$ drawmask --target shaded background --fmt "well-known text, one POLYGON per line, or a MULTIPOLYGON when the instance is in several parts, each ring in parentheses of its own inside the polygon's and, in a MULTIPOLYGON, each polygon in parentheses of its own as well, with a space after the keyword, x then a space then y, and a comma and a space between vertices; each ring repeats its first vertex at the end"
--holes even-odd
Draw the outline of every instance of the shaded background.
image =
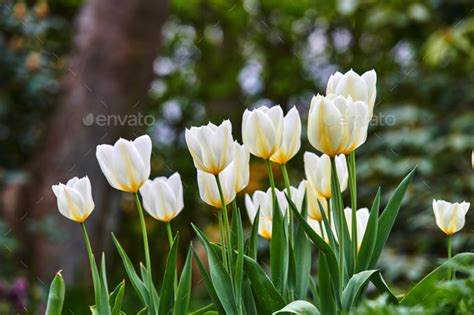
MULTIPOLYGON (((45 301, 45 288, 57 270, 61 268, 69 284, 65 310, 81 314, 92 301, 84 247, 78 226, 59 215, 50 186, 73 176, 90 175, 97 209, 87 222, 95 249, 107 251, 109 276, 115 284, 125 276, 115 250, 111 245, 110 232, 115 231, 136 263, 142 259, 139 225, 131 196, 112 190, 107 184, 95 160, 95 146, 100 143, 113 143, 119 137, 131 138, 146 132, 154 141, 152 176, 180 172, 185 186, 185 210, 172 224, 181 234, 182 256, 193 237, 189 223, 194 222, 210 235, 217 235, 215 212, 199 200, 193 164, 184 142, 184 127, 231 118, 236 139, 241 139, 240 124, 244 107, 280 104, 286 111, 294 105, 299 109, 305 126, 309 102, 313 94, 324 93, 328 76, 337 70, 345 72, 351 68, 360 73, 375 68, 378 76, 376 105, 367 143, 357 151, 358 181, 361 205, 369 206, 378 186, 382 186, 383 204, 400 180, 414 165, 418 165, 417 175, 408 193, 381 262, 386 278, 401 288, 422 276, 445 252, 444 238, 434 223, 431 206, 432 198, 473 202, 474 176, 471 166, 471 151, 474 147, 474 7, 471 1, 357 1, 270 1, 176 0, 172 1, 128 0, 117 3, 113 0, 60 0, 18 1, 2 0, 0 7, 0 313, 19 312, 26 306, 30 313, 39 313, 45 301)), ((164 225, 147 217, 154 263, 159 271, 167 251, 164 225)), ((474 244, 472 237, 473 216, 468 214, 466 227, 454 240, 454 251, 471 250, 474 244)), ((296 185, 303 177, 303 152, 311 149, 304 133, 301 152, 289 164, 292 185, 296 185)), ((247 192, 268 187, 265 166, 253 159, 251 181, 247 192)), ((196 273, 195 305, 205 297, 196 273)), ((134 310, 134 294, 129 286, 127 306, 134 310)), ((276 172, 279 187, 283 187, 282 177, 276 172)), ((261 241, 262 250, 266 251, 266 242, 261 241)))

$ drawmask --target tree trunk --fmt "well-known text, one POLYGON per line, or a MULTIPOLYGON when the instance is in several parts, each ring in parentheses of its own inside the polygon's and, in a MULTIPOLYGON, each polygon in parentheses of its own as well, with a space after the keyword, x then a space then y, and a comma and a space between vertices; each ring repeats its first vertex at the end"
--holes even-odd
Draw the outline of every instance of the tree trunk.
POLYGON ((109 234, 111 226, 118 215, 120 193, 110 188, 100 170, 95 155, 96 145, 103 143, 113 143, 120 137, 128 138, 136 136, 135 129, 146 127, 150 120, 144 119, 142 111, 147 99, 147 92, 153 76, 153 62, 160 44, 161 29, 168 14, 168 3, 164 1, 134 0, 88 0, 78 16, 76 34, 69 67, 63 81, 63 92, 57 109, 52 118, 44 145, 32 164, 27 211, 27 220, 37 223, 52 215, 55 219, 53 228, 60 232, 59 237, 52 241, 45 238, 44 234, 36 232, 29 236, 31 245, 28 249, 36 274, 47 283, 58 269, 62 269, 66 279, 71 280, 73 276, 85 262, 85 252, 80 225, 59 215, 50 185, 66 181, 74 176, 90 176, 96 209, 86 223, 95 249, 103 248, 104 240, 109 234))

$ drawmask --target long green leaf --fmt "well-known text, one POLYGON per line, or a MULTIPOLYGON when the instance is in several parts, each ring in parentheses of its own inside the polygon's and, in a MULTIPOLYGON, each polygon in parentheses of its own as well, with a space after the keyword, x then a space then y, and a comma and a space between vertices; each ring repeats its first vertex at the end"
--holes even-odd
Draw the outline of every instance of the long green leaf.
MULTIPOLYGON (((160 297, 158 293, 154 284, 153 282, 151 286, 153 291, 152 294, 152 298, 154 309, 154 310, 158 310, 160 301, 160 297)), ((141 279, 148 279, 148 272, 145 266, 141 261, 140 264, 141 279)), ((145 287, 148 291, 148 287, 146 286, 145 287)))
MULTIPOLYGON (((371 276, 370 280, 381 293, 385 293, 387 296, 387 301, 397 305, 399 304, 399 300, 398 299, 391 290, 383 278, 381 272, 377 272, 371 276)), ((359 303, 362 298, 360 295, 358 298, 357 304, 359 303)))
POLYGON ((286 295, 286 290, 288 273, 289 259, 289 255, 288 240, 285 229, 285 224, 283 216, 277 202, 276 203, 273 209, 272 232, 272 237, 270 245, 270 262, 272 281, 283 297, 286 295))
MULTIPOLYGON (((214 306, 218 312, 219 314, 224 315, 226 314, 224 309, 220 301, 216 291, 208 274, 199 256, 193 246, 191 245, 195 259, 196 262, 200 271, 206 287, 208 293, 212 301, 214 306)), ((194 313, 199 311, 199 310, 194 312, 194 313)))
POLYGON ((65 294, 65 285, 64 280, 61 274, 60 270, 55 276, 51 283, 48 298, 47 306, 46 310, 45 315, 57 315, 62 313, 63 306, 65 294))
POLYGON ((172 313, 174 300, 175 296, 174 288, 174 284, 176 273, 177 250, 179 242, 179 232, 174 239, 170 250, 168 256, 164 274, 160 297, 160 301, 158 310, 158 314, 163 315, 172 313))
POLYGON ((192 225, 196 233, 202 244, 203 244, 207 254, 210 274, 214 288, 226 312, 226 313, 233 314, 237 313, 237 307, 236 302, 234 298, 231 284, 231 280, 222 263, 219 259, 213 248, 207 238, 196 226, 192 225))
POLYGON ((288 313, 292 314, 307 315, 320 315, 320 313, 318 309, 312 304, 306 301, 302 300, 298 300, 293 302, 292 302, 280 310, 276 312, 272 313, 275 314, 288 313))
POLYGON ((319 297, 319 304, 321 312, 326 315, 331 315, 336 314, 336 304, 334 296, 334 291, 331 283, 328 264, 327 260, 324 254, 320 252, 318 259, 318 271, 319 297))
POLYGON ((311 270, 311 244, 302 227, 298 225, 297 233, 296 231, 294 254, 295 260, 295 272, 296 270, 295 279, 295 295, 297 299, 305 299, 307 294, 309 283, 308 276, 311 270))
POLYGON ((124 295, 125 283, 125 281, 122 281, 114 290, 110 295, 110 301, 112 308, 112 315, 120 315, 121 313, 122 304, 124 295))
POLYGON ((214 311, 214 304, 211 303, 199 309, 194 311, 194 312, 189 313, 189 315, 202 315, 208 313, 210 311, 214 311))
POLYGON ((236 235, 235 245, 236 253, 235 263, 234 270, 233 281, 235 285, 235 299, 238 304, 238 308, 242 308, 242 295, 243 273, 244 240, 243 230, 241 218, 240 211, 238 207, 236 207, 233 213, 234 231, 236 235))
POLYGON ((145 285, 136 272, 131 261, 123 248, 113 233, 112 234, 112 238, 121 258, 126 272, 134 289, 143 305, 146 305, 148 301, 148 294, 147 289, 145 285))
POLYGON ((189 303, 191 294, 192 267, 192 251, 191 246, 188 251, 186 259, 181 275, 177 291, 173 315, 186 315, 188 312, 189 303))
POLYGON ((258 244, 258 234, 259 228, 258 230, 259 225, 260 215, 260 207, 257 211, 252 227, 250 236, 247 243, 247 250, 246 252, 248 256, 254 258, 252 259, 257 260, 258 244))
POLYGON ((380 188, 379 188, 376 195, 371 208, 366 230, 363 238, 357 258, 356 267, 356 274, 368 268, 370 262, 377 238, 378 228, 378 218, 380 203, 380 188))
POLYGON ((244 269, 251 283, 258 312, 258 314, 269 314, 284 307, 285 303, 283 298, 278 291, 267 275, 258 263, 249 256, 244 256, 244 269))
POLYGON ((318 235, 306 221, 306 220, 298 211, 294 204, 291 200, 287 198, 290 205, 290 209, 292 210, 300 225, 304 230, 306 234, 321 251, 325 254, 331 276, 331 280, 336 291, 339 291, 339 283, 338 262, 332 248, 318 235))
POLYGON ((370 263, 368 268, 374 268, 377 263, 380 256, 394 224, 396 218, 398 214, 403 198, 410 183, 415 173, 416 166, 402 181, 397 188, 388 203, 381 215, 378 222, 378 231, 375 245, 370 263))
POLYGON ((378 270, 366 270, 353 275, 349 280, 346 286, 343 291, 342 298, 342 306, 344 310, 349 311, 353 305, 359 292, 362 290, 369 279, 374 273, 378 272, 378 270))
POLYGON ((111 314, 111 310, 109 300, 109 294, 108 290, 107 277, 105 261, 105 255, 106 254, 102 253, 101 263, 100 282, 100 289, 99 300, 96 305, 97 307, 98 313, 101 315, 109 315, 111 314))
POLYGON ((248 278, 245 278, 243 284, 243 301, 245 308, 245 313, 243 314, 252 315, 258 315, 257 308, 251 287, 251 284, 248 278))
POLYGON ((432 288, 436 287, 437 283, 446 279, 448 268, 456 265, 465 266, 472 265, 474 262, 474 253, 460 253, 444 263, 429 274, 419 282, 401 299, 400 304, 404 306, 414 306, 418 304, 423 304, 424 300, 428 299, 432 293, 432 288))

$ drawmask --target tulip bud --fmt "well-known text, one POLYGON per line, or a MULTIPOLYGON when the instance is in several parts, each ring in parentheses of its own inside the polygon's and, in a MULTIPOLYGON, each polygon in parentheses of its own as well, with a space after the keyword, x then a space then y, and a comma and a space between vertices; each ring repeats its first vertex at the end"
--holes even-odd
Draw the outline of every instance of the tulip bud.
POLYGON ((308 215, 311 219, 321 222, 323 221, 323 217, 321 211, 321 206, 327 218, 329 214, 327 206, 327 200, 319 194, 317 192, 311 185, 307 179, 305 182, 306 191, 307 195, 308 215))
POLYGON ((158 177, 153 180, 147 180, 144 185, 140 189, 140 193, 143 199, 143 205, 145 210, 155 219, 165 222, 169 222, 179 214, 184 207, 183 198, 183 189, 180 175, 177 172, 168 178, 164 177, 158 177))
POLYGON ((283 120, 283 127, 282 140, 280 145, 277 151, 271 156, 270 160, 276 163, 281 164, 286 164, 290 159, 294 157, 299 150, 301 145, 301 120, 297 109, 294 106, 286 115, 283 120))
POLYGON ((137 192, 149 177, 151 170, 150 164, 152 145, 150 137, 147 135, 139 137, 132 141, 129 141, 121 138, 113 145, 98 145, 96 151, 96 156, 102 171, 111 186, 119 190, 130 192, 137 192))
POLYGON ((361 76, 351 69, 344 74, 337 72, 329 77, 327 85, 326 94, 328 95, 333 94, 345 97, 350 97, 355 101, 361 101, 367 104, 368 107, 369 117, 373 117, 373 112, 376 96, 376 86, 377 76, 374 70, 367 71, 361 76))
POLYGON ((235 168, 235 190, 237 194, 244 189, 248 185, 250 176, 250 169, 249 164, 250 154, 248 149, 245 145, 241 145, 237 142, 234 142, 234 159, 232 164, 235 168))
POLYGON ((432 205, 435 217, 436 223, 441 230, 447 235, 451 235, 457 232, 462 229, 465 223, 465 217, 470 207, 470 203, 466 202, 458 203, 450 203, 443 200, 437 200, 433 199, 432 205))
MULTIPOLYGON (((329 156, 324 154, 319 158, 315 153, 305 152, 304 157, 304 166, 306 178, 311 185, 311 188, 324 198, 329 199, 331 198, 331 164, 329 156)), ((345 156, 342 154, 335 157, 336 166, 341 192, 342 192, 347 188, 348 178, 348 171, 345 156)))
MULTIPOLYGON (((198 184, 199 191, 201 199, 206 203, 216 208, 223 208, 216 179, 214 175, 198 170, 197 174, 198 184)), ((235 184, 235 168, 232 161, 227 168, 219 174, 219 180, 221 184, 224 200, 226 205, 230 203, 234 200, 236 195, 235 184)))
POLYGON ((280 106, 274 106, 270 108, 263 106, 250 111, 246 109, 243 115, 242 130, 243 143, 248 147, 250 152, 254 155, 268 160, 279 148, 282 142, 283 122, 283 112, 280 106))
POLYGON ((81 223, 87 219, 92 212, 95 206, 92 198, 91 185, 89 178, 86 176, 80 179, 76 177, 69 180, 66 185, 60 183, 51 187, 57 199, 58 209, 62 215, 71 220, 81 223))
POLYGON ((233 143, 231 122, 228 120, 224 120, 218 127, 212 123, 199 127, 192 127, 184 132, 187 145, 195 166, 198 170, 215 175, 219 174, 222 171, 230 164, 233 158, 233 152, 234 148, 233 143))
MULTIPOLYGON (((361 208, 356 211, 356 218, 357 240, 358 251, 359 250, 363 240, 367 226, 370 213, 369 212, 368 208, 361 208)), ((346 222, 349 232, 349 236, 352 237, 352 208, 345 208, 344 211, 346 222)), ((334 233, 335 235, 338 233, 334 233)))
MULTIPOLYGON (((263 214, 262 210, 260 210, 259 221, 258 231, 259 235, 266 239, 270 240, 272 237, 272 222, 268 217, 263 214)), ((248 216, 251 223, 252 224, 254 224, 258 209, 254 204, 252 200, 248 194, 246 194, 245 198, 245 202, 248 216)))
POLYGON ((332 94, 325 97, 318 94, 312 98, 308 119, 308 138, 312 146, 319 151, 332 157, 340 153, 349 154, 365 142, 367 135, 367 131, 370 120, 368 109, 366 103, 359 101, 354 102, 350 96, 346 98, 332 94))
MULTIPOLYGON (((260 213, 272 222, 273 216, 273 202, 272 191, 270 187, 266 192, 259 190, 255 191, 252 198, 247 194, 245 198, 246 202, 247 212, 249 207, 253 207, 255 211, 249 211, 256 213, 257 209, 260 209, 260 213)), ((282 214, 285 215, 288 210, 288 204, 285 196, 283 192, 275 188, 276 199, 279 207, 282 214)))

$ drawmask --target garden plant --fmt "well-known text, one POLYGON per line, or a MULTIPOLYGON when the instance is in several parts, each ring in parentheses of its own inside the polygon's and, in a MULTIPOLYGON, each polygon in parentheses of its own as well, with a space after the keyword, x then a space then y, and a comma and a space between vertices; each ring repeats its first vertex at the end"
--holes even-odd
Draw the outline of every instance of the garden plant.
MULTIPOLYGON (((315 95, 311 101, 306 129, 302 125, 298 110, 294 107, 285 114, 280 106, 262 107, 245 110, 242 120, 242 145, 233 138, 231 121, 186 129, 185 140, 197 171, 197 180, 201 199, 215 209, 219 222, 220 242, 211 242, 199 226, 192 225, 197 241, 203 246, 207 257, 203 259, 191 243, 182 270, 177 269, 177 251, 180 240, 179 231, 173 230, 172 221, 178 214, 186 215, 183 199, 184 190, 179 173, 150 180, 152 143, 148 135, 141 136, 132 141, 120 139, 113 145, 102 144, 97 147, 96 156, 102 172, 113 188, 133 194, 142 231, 144 264, 132 262, 118 239, 113 235, 114 244, 122 260, 127 279, 112 288, 108 284, 104 252, 98 261, 92 250, 85 222, 94 210, 91 182, 88 177, 70 179, 66 184, 52 185, 60 213, 69 219, 78 222, 84 234, 94 290, 94 305, 90 307, 92 314, 121 315, 126 283, 131 289, 126 294, 136 294, 142 305, 137 306, 137 314, 264 314, 351 314, 367 300, 367 292, 375 288, 386 302, 396 307, 415 307, 421 302, 435 298, 429 290, 440 281, 453 281, 473 278, 474 253, 451 254, 451 239, 463 226, 470 203, 451 203, 441 200, 433 200, 434 221, 447 237, 447 259, 406 293, 395 295, 377 265, 401 207, 404 196, 416 171, 416 165, 402 180, 385 206, 381 205, 381 188, 375 191, 372 204, 358 204, 357 183, 356 149, 365 143, 376 99, 376 72, 372 70, 360 75, 350 69, 347 73, 336 72, 329 78, 325 95, 315 95), (164 274, 156 274, 148 242, 145 213, 166 223, 169 251, 164 274), (269 180, 269 190, 245 194, 245 209, 252 226, 248 233, 244 228, 242 211, 235 198, 248 184, 250 175, 250 154, 265 161, 269 180), (304 171, 306 178, 293 187, 286 166, 300 149, 303 129, 314 151, 304 153, 304 171), (189 309, 192 292, 192 264, 197 265, 211 303, 196 310, 189 309), (269 242, 269 264, 264 263, 259 255, 259 242, 269 242), (275 185, 273 173, 275 166, 281 169, 285 185, 281 190, 275 185)), ((46 314, 61 314, 65 293, 64 281, 59 271, 51 284, 46 314)))

